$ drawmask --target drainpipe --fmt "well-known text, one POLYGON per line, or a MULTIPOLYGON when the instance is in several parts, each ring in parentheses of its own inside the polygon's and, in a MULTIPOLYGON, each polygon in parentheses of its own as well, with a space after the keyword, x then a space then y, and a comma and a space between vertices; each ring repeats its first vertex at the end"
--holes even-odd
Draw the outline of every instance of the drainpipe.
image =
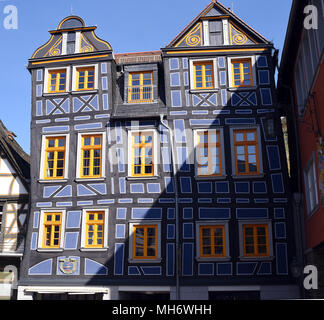
POLYGON ((168 125, 163 122, 163 117, 164 117, 161 113, 160 116, 160 122, 168 131, 170 140, 171 150, 172 173, 174 183, 175 199, 175 208, 176 230, 176 248, 175 252, 176 262, 176 300, 180 300, 179 274, 180 270, 179 271, 180 263, 180 255, 179 232, 179 213, 178 196, 179 198, 178 192, 178 188, 177 177, 176 173, 177 171, 175 159, 174 144, 173 134, 172 130, 168 125))

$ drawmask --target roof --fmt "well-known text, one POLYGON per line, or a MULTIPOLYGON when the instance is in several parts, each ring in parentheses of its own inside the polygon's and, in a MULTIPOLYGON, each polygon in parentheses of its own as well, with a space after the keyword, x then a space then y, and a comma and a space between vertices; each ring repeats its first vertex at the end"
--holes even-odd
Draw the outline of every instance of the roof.
POLYGON ((279 85, 281 84, 290 85, 291 80, 293 76, 293 70, 295 63, 297 57, 298 49, 301 39, 301 35, 303 28, 304 15, 303 10, 307 4, 308 0, 293 0, 288 24, 286 34, 280 65, 279 69, 278 80, 279 85))
POLYGON ((25 183, 30 177, 30 157, 21 147, 14 138, 15 134, 7 129, 0 119, 0 147, 7 157, 19 176, 25 183))
POLYGON ((160 51, 147 51, 145 52, 125 53, 114 54, 115 59, 117 64, 136 63, 161 62, 162 60, 161 54, 163 53, 160 51))

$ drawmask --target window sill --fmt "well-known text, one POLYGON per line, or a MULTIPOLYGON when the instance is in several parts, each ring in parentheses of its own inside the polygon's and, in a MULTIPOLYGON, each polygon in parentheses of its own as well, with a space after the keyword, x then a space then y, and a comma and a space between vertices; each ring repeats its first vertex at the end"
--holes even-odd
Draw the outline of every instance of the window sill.
POLYGON ((75 180, 75 182, 79 182, 94 181, 105 181, 106 178, 104 177, 100 177, 102 178, 75 178, 74 182, 75 180))
POLYGON ((231 259, 231 257, 218 257, 220 258, 214 257, 207 258, 199 257, 195 257, 196 261, 201 262, 207 262, 211 261, 209 262, 216 261, 230 261, 231 259))
POLYGON ((239 259, 242 261, 271 261, 275 259, 275 257, 273 256, 261 256, 251 257, 239 256, 239 259))
POLYGON ((218 88, 214 88, 210 89, 191 89, 190 88, 189 93, 206 93, 219 92, 220 89, 218 88))
POLYGON ((158 104, 158 100, 152 100, 154 101, 142 102, 124 102, 123 105, 130 106, 143 105, 154 104, 158 104))
POLYGON ((62 248, 52 248, 54 249, 48 248, 37 248, 36 251, 41 252, 62 252, 65 250, 62 248))
POLYGON ((79 250, 83 252, 87 251, 90 252, 104 252, 108 250, 108 247, 103 247, 105 248, 80 248, 79 250))
POLYGON ((220 176, 195 176, 195 180, 220 180, 227 179, 227 175, 224 175, 220 176))
POLYGON ((246 179, 257 178, 262 178, 264 177, 264 173, 259 173, 261 174, 251 175, 232 175, 232 178, 235 179, 243 179, 248 178, 246 179))
POLYGON ((48 179, 50 180, 42 179, 41 179, 36 180, 40 183, 57 183, 66 182, 69 180, 66 178, 62 178, 64 179, 54 179, 52 180, 48 179))
POLYGON ((153 259, 133 259, 129 258, 128 261, 130 263, 159 263, 163 260, 161 258, 153 259))
POLYGON ((248 91, 246 90, 250 91, 258 89, 257 88, 257 86, 253 86, 249 87, 230 87, 229 86, 228 91, 248 91))
POLYGON ((53 92, 49 93, 43 93, 43 97, 47 97, 61 95, 67 95, 70 93, 68 92, 53 92))
POLYGON ((98 89, 94 89, 92 90, 83 90, 75 91, 71 91, 71 94, 84 94, 97 93, 98 91, 98 89))
POLYGON ((155 180, 159 179, 159 176, 142 177, 136 177, 128 176, 127 175, 126 180, 155 180))

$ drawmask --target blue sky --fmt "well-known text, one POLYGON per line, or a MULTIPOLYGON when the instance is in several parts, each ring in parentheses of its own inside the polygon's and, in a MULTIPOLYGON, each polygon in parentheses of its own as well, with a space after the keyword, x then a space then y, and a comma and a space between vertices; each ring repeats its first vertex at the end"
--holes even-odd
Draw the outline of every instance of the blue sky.
MULTIPOLYGON (((160 1, 148 0, 133 1, 129 0, 118 1, 110 0, 57 0, 53 1, 45 0, 0 0, 0 41, 1 45, 0 56, 0 93, 1 97, 0 112, 0 118, 8 129, 16 133, 18 142, 28 154, 30 150, 30 141, 29 137, 30 123, 31 93, 31 81, 29 73, 26 68, 29 59, 37 48, 49 40, 49 30, 56 29, 61 20, 72 13, 81 16, 89 27, 93 25, 99 26, 96 33, 99 37, 110 42, 115 53, 158 50, 168 44, 205 6, 209 4, 211 0, 164 0, 160 1), (18 30, 6 30, 3 24, 6 16, 4 10, 7 5, 13 5, 17 7, 18 13, 18 30)), ((223 4, 230 8, 234 7, 234 11, 239 17, 273 43, 281 51, 283 46, 292 0, 221 0, 223 4)))

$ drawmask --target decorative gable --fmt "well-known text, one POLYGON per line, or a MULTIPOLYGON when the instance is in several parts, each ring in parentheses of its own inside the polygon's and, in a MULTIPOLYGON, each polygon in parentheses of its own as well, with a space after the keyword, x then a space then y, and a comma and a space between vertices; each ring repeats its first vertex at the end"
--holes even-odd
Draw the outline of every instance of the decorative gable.
POLYGON ((61 21, 57 29, 50 31, 51 37, 49 41, 34 52, 32 59, 37 58, 56 57, 64 55, 73 54, 88 53, 100 51, 111 51, 112 49, 109 43, 98 38, 95 33, 96 27, 87 27, 82 19, 76 16, 69 16, 61 21))
POLYGON ((253 40, 245 33, 239 28, 233 25, 235 24, 231 23, 229 25, 230 41, 230 45, 245 45, 256 44, 257 42, 253 40))
POLYGON ((187 34, 180 39, 175 46, 176 47, 192 47, 203 46, 203 37, 202 26, 202 22, 199 22, 193 27, 191 29, 187 34))
POLYGON ((175 38, 169 43, 168 48, 172 47, 176 48, 183 47, 194 47, 217 46, 240 45, 269 44, 267 40, 250 27, 232 12, 217 1, 213 1, 175 38))

